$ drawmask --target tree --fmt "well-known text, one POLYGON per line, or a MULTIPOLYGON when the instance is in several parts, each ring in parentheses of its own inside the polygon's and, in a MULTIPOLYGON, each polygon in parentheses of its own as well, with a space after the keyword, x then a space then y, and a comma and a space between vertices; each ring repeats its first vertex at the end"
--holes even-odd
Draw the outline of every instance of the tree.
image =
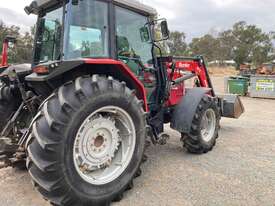
POLYGON ((186 55, 187 47, 187 43, 185 42, 185 38, 186 38, 184 33, 183 32, 175 31, 170 33, 170 38, 167 42, 167 46, 170 52, 170 55, 178 56, 182 56, 186 55))
POLYGON ((258 66, 265 62, 269 61, 275 58, 274 52, 274 48, 272 42, 275 38, 275 33, 271 32, 270 34, 263 32, 261 29, 254 25, 248 25, 246 22, 242 21, 238 22, 230 29, 219 33, 217 37, 213 37, 212 35, 208 34, 202 37, 193 39, 189 46, 191 51, 192 55, 204 55, 208 61, 213 61, 217 60, 221 62, 233 59, 236 63, 238 69, 241 64, 247 63, 251 63, 255 66, 258 66))
POLYGON ((26 34, 20 36, 17 41, 16 48, 16 55, 15 62, 20 63, 22 63, 31 62, 32 58, 32 54, 33 40, 34 39, 32 34, 28 32, 24 33, 26 34))
POLYGON ((233 56, 233 59, 236 61, 238 69, 241 64, 248 62, 256 66, 268 61, 269 54, 272 50, 272 43, 269 34, 265 33, 261 29, 254 25, 247 25, 247 23, 243 21, 235 23, 232 30, 228 30, 226 37, 232 40, 231 44, 233 56))
MULTIPOLYGON (((6 26, 1 20, 0 22, 0 50, 2 50, 2 43, 7 36, 11 36, 16 38, 16 40, 17 40, 15 45, 10 45, 9 54, 9 63, 20 63, 31 62, 32 56, 33 37, 34 32, 30 33, 28 32, 24 34, 20 34, 20 27, 14 26, 6 26)), ((33 28, 32 31, 34 30, 33 28)))
POLYGON ((212 61, 217 60, 217 57, 219 52, 220 44, 218 40, 211 35, 209 34, 206 35, 200 38, 194 38, 190 44, 189 45, 192 55, 202 55, 207 59, 205 60, 212 61))

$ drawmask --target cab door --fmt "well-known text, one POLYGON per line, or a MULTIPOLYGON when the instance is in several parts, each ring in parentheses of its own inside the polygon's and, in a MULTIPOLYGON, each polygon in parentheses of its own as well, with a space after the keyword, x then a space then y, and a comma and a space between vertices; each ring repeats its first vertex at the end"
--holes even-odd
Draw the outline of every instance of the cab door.
POLYGON ((126 9, 117 6, 115 7, 116 25, 116 47, 117 55, 118 59, 122 61, 128 65, 131 70, 144 85, 147 92, 147 99, 150 100, 150 97, 156 86, 155 70, 154 70, 152 62, 152 55, 151 51, 152 47, 152 44, 147 42, 142 41, 140 30, 147 23, 148 19, 147 17, 126 9))

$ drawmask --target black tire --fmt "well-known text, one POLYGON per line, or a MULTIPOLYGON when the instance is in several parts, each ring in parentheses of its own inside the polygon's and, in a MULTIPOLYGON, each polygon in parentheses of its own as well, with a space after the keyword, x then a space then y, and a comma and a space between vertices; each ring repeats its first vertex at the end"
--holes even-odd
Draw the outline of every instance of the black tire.
POLYGON ((212 150, 216 143, 216 139, 218 138, 218 134, 220 126, 220 118, 221 120, 219 109, 215 99, 207 95, 205 95, 200 102, 193 119, 190 134, 182 134, 182 137, 183 145, 187 150, 189 152, 195 154, 201 154, 206 153, 212 150), (205 113, 209 109, 215 112, 215 119, 216 121, 214 133, 209 141, 205 141, 202 137, 201 130, 201 124, 202 118, 205 113))
POLYGON ((122 198, 124 191, 132 188, 133 178, 139 175, 140 171, 140 165, 142 161, 145 147, 146 122, 145 113, 143 109, 143 102, 137 99, 134 92, 130 91, 125 84, 109 78, 101 77, 95 75, 92 77, 80 77, 76 81, 68 83, 62 86, 44 102, 34 122, 32 136, 28 141, 28 150, 27 167, 35 186, 45 199, 49 201, 54 205, 75 206, 85 206, 108 205, 113 201, 117 201, 122 198), (131 161, 124 172, 115 180, 107 184, 98 186, 90 184, 82 179, 76 170, 73 161, 73 143, 77 132, 82 122, 86 117, 94 111, 107 105, 114 105, 124 109, 134 119, 135 129, 137 134, 135 150, 131 161))
POLYGON ((14 98, 13 93, 12 95, 11 89, 7 86, 3 85, 0 89, 0 127, 0 132, 1 132, 7 123, 11 116, 16 110, 18 106, 18 100, 14 98))

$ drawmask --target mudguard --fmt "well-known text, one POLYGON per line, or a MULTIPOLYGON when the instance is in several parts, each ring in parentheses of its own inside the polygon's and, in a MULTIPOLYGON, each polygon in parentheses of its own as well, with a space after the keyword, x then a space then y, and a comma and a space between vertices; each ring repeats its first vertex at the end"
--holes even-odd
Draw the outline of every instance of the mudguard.
POLYGON ((192 122, 197 108, 201 100, 206 93, 210 93, 208 92, 212 90, 209 88, 194 88, 187 90, 186 94, 182 99, 180 103, 176 106, 172 116, 171 124, 171 128, 176 130, 181 133, 189 133, 190 131, 192 122))
MULTIPOLYGON (((82 59, 58 62, 47 62, 38 66, 44 66, 50 68, 50 65, 57 63, 59 65, 47 74, 39 74, 33 73, 27 76, 26 76, 25 80, 30 82, 35 83, 34 82, 39 84, 43 82, 49 82, 56 79, 60 78, 64 79, 66 74, 69 76, 67 81, 73 80, 70 78, 76 78, 77 75, 90 75, 97 74, 107 76, 111 76, 117 80, 126 82, 127 86, 131 89, 135 90, 137 98, 144 102, 144 109, 147 113, 149 110, 147 103, 146 95, 146 91, 142 83, 134 74, 128 66, 121 61, 116 60, 112 59, 95 59, 86 58, 82 59)), ((55 87, 62 86, 55 83, 55 87)), ((59 81, 57 82, 62 84, 65 82, 59 81)), ((32 86, 37 88, 37 86, 32 86)))

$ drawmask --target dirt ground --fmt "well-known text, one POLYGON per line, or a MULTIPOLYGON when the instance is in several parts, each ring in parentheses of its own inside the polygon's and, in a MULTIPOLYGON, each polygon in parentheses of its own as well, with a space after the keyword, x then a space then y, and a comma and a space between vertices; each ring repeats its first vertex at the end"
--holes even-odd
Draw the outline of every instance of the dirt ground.
MULTIPOLYGON (((163 206, 189 206, 193 205, 200 206, 259 206, 275 206, 275 130, 275 100, 242 98, 247 112, 238 120, 222 119, 221 126, 220 137, 217 145, 213 151, 207 154, 199 156, 189 154, 182 149, 178 133, 168 129, 167 130, 171 136, 168 144, 164 146, 152 146, 147 153, 150 159, 143 165, 143 175, 134 181, 135 185, 134 189, 125 193, 125 197, 121 202, 112 204, 116 206, 154 206, 158 205, 163 206)), ((49 206, 33 188, 28 173, 8 168, 0 170, 0 206, 49 206)), ((223 92, 223 78, 219 77, 212 77, 214 85, 219 92, 223 92)))

